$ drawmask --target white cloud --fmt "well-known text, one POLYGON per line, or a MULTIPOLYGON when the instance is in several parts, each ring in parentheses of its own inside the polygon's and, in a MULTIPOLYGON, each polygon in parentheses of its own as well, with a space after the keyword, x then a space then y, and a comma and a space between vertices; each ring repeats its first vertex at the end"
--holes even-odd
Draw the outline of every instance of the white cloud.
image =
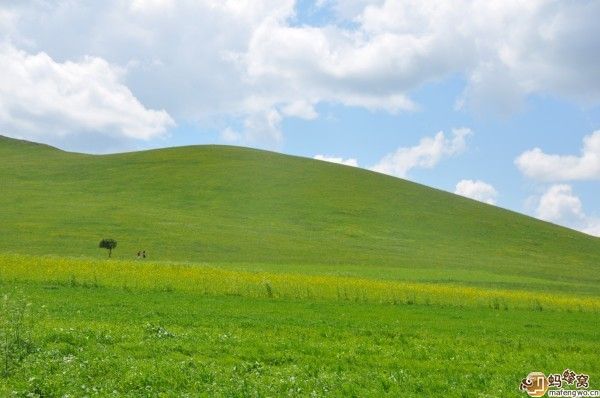
POLYGON ((296 101, 286 105, 281 109, 282 113, 286 116, 296 117, 308 120, 312 120, 317 118, 318 114, 314 108, 313 105, 304 101, 296 101))
MULTIPOLYGON (((600 131, 596 131, 589 135, 584 137, 580 156, 569 155, 546 154, 539 148, 528 150, 515 159, 515 163, 521 172, 528 177, 540 181, 551 181, 600 180, 600 131)), ((534 214, 539 218, 575 229, 591 235, 600 236, 600 218, 585 213, 580 198, 574 194, 571 186, 567 184, 554 184, 540 197, 534 214)))
POLYGON ((600 218, 588 218, 587 223, 587 225, 580 231, 593 236, 595 236, 600 237, 600 218))
POLYGON ((321 155, 316 155, 315 154, 314 159, 324 161, 340 164, 354 167, 358 167, 358 162, 357 160, 353 158, 349 158, 345 159, 341 157, 336 157, 321 155))
POLYGON ((163 12, 171 8, 174 4, 174 0, 133 0, 131 3, 131 10, 135 12, 163 12))
POLYGON ((492 185, 479 180, 475 180, 463 179, 457 183, 455 189, 454 193, 463 196, 480 201, 486 203, 494 205, 496 202, 496 198, 498 194, 496 190, 492 185))
POLYGON ((244 138, 247 143, 257 143, 266 146, 278 145, 282 142, 283 138, 281 130, 281 124, 282 118, 280 113, 276 110, 272 109, 268 109, 267 111, 254 113, 247 117, 244 124, 244 138))
MULTIPOLYGON (((29 54, 45 53, 58 65, 87 59, 104 60, 107 65, 106 76, 117 76, 115 80, 145 109, 165 109, 164 114, 182 122, 197 123, 207 128, 222 125, 232 119, 245 126, 240 133, 244 143, 256 138, 256 145, 275 146, 281 141, 281 115, 277 109, 295 101, 273 99, 268 88, 255 87, 245 80, 243 66, 238 62, 239 55, 243 54, 253 31, 266 19, 278 20, 294 12, 290 1, 264 1, 250 2, 204 0, 198 1, 183 1, 149 0, 130 2, 109 0, 95 3, 63 2, 12 2, 0 4, 1 15, 16 15, 10 29, 0 26, 0 40, 29 54)), ((4 133, 47 142, 63 141, 61 132, 56 132, 52 124, 37 122, 35 128, 41 130, 45 127, 46 134, 42 137, 15 125, 8 125, 7 119, 0 115, 0 123, 4 123, 4 133)), ((68 129, 72 137, 70 144, 86 142, 79 133, 83 128, 74 123, 68 129)), ((132 126, 126 124, 127 136, 116 128, 114 135, 119 141, 136 139, 139 133, 131 134, 132 126)), ((10 82, 15 71, 2 69, 3 77, 10 82)), ((148 115, 138 114, 134 120, 144 124, 148 115)), ((120 117, 126 117, 130 114, 128 107, 122 107, 120 117)), ((100 114, 89 107, 89 114, 100 114)), ((39 98, 44 94, 40 87, 39 98)), ((72 114, 78 113, 78 109, 73 109, 72 114)))
POLYGON ((596 218, 587 216, 584 211, 580 198, 574 194, 571 186, 566 184, 557 184, 549 187, 545 193, 540 197, 535 214, 538 218, 572 228, 596 236, 600 236, 600 221, 596 218))
POLYGON ((566 155, 558 155, 546 154, 539 147, 525 152, 516 159, 515 163, 523 174, 536 180, 547 181, 588 180, 600 179, 600 131, 596 131, 583 139, 583 146, 580 156, 566 155))
POLYGON ((241 142, 242 138, 242 134, 237 131, 236 131, 230 127, 228 127, 221 131, 221 140, 222 138, 225 142, 232 143, 236 143, 241 142))
POLYGON ((466 138, 472 134, 470 129, 465 128, 453 129, 453 134, 451 139, 446 137, 444 132, 440 131, 433 137, 425 137, 421 139, 418 145, 411 147, 400 147, 396 151, 385 156, 375 165, 371 169, 374 171, 399 177, 404 178, 410 170, 417 167, 422 168, 432 168, 438 164, 441 160, 458 154, 462 152, 466 149, 466 138))
POLYGON ((579 198, 573 194, 571 186, 564 184, 552 185, 541 197, 536 212, 536 216, 541 219, 554 222, 570 224, 585 217, 583 210, 582 204, 579 198))
POLYGON ((16 17, 15 13, 12 12, 8 10, 0 9, 0 34, 8 34, 14 27, 16 17))
POLYGON ((406 90, 416 86, 409 76, 398 78, 394 75, 417 72, 412 65, 405 65, 411 58, 405 43, 389 37, 381 36, 365 41, 361 34, 332 28, 298 27, 289 26, 279 23, 265 23, 254 32, 247 51, 243 56, 245 70, 248 80, 259 86, 272 87, 275 93, 289 101, 307 100, 311 102, 331 102, 371 109, 382 109, 393 113, 402 110, 413 111, 417 107, 406 95, 406 90))
POLYGON ((252 144, 270 148, 277 148, 281 143, 283 139, 281 128, 282 115, 277 110, 273 109, 269 109, 264 112, 256 112, 248 115, 244 121, 244 126, 240 132, 228 127, 221 131, 221 138, 227 142, 236 144, 245 145, 252 144))
POLYGON ((600 58, 596 37, 600 36, 600 27, 595 21, 600 11, 600 3, 592 1, 572 2, 558 2, 550 0, 512 1, 472 1, 466 0, 425 2, 417 0, 398 1, 394 0, 365 2, 357 9, 358 1, 353 1, 347 8, 344 1, 337 0, 337 9, 354 8, 353 14, 362 31, 374 38, 386 35, 394 40, 404 40, 406 65, 414 65, 414 69, 399 69, 398 75, 406 75, 407 70, 415 70, 411 80, 415 83, 457 72, 467 77, 468 84, 463 103, 476 108, 501 112, 513 110, 525 96, 535 93, 548 93, 585 102, 599 103, 600 99, 600 72, 597 67, 600 58))
POLYGON ((289 117, 316 118, 314 107, 324 102, 395 112, 419 109, 409 96, 411 92, 426 83, 455 75, 464 76, 468 83, 461 104, 479 109, 510 110, 529 94, 546 93, 593 104, 600 102, 600 53, 598 49, 600 3, 592 1, 566 2, 543 0, 494 2, 490 1, 351 0, 347 1, 323 0, 317 5, 331 8, 338 17, 328 25, 316 27, 296 23, 295 2, 291 0, 257 0, 252 2, 228 0, 152 0, 85 2, 42 2, 32 1, 4 2, 0 6, 0 38, 31 54, 45 53, 61 66, 68 60, 82 60, 87 55, 104 60, 113 68, 116 64, 126 71, 118 82, 131 90, 132 96, 151 109, 164 109, 176 119, 208 125, 230 119, 250 125, 244 139, 273 140, 272 146, 281 140, 280 126, 267 116, 276 111, 280 118, 289 117))
POLYGON ((83 134, 93 140, 94 136, 107 136, 118 139, 146 140, 164 135, 168 127, 175 123, 165 110, 153 110, 145 108, 122 82, 123 71, 100 58, 86 57, 78 62, 69 61, 62 63, 56 62, 45 53, 29 54, 4 44, 0 50, 0 130, 12 136, 15 132, 20 136, 32 137, 45 141, 53 138, 64 138, 77 133, 83 134))

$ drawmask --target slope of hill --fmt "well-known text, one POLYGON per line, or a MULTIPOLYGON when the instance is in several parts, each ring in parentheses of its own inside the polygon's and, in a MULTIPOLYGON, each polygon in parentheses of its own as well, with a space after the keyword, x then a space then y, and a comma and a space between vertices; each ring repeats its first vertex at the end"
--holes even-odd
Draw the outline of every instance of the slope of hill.
POLYGON ((429 269, 485 271, 520 278, 560 281, 589 285, 594 292, 600 279, 600 239, 414 183, 364 170, 258 150, 224 146, 194 146, 101 156, 70 153, 43 145, 0 137, 0 179, 2 186, 0 201, 0 252, 78 256, 104 256, 96 244, 103 237, 113 237, 120 242, 114 257, 131 259, 139 249, 146 249, 153 260, 241 263, 268 263, 323 266, 385 267, 412 270, 429 269))
POLYGON ((590 390, 598 387, 600 341, 596 326, 600 304, 600 239, 427 187, 359 169, 256 150, 220 146, 188 147, 101 156, 67 153, 51 147, 0 137, 0 337, 0 396, 303 396, 436 396, 461 397, 472 393, 482 396, 522 397, 518 385, 532 370, 555 373, 567 368, 590 376, 590 390), (102 237, 114 237, 119 243, 111 261, 97 245, 102 237), (132 260, 141 248, 151 255, 147 261, 132 260))

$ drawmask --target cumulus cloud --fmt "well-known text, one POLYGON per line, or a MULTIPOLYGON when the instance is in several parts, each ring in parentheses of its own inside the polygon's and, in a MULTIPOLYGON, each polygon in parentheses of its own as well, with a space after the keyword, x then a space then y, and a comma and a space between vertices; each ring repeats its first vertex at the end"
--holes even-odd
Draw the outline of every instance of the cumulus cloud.
POLYGON ((359 1, 353 1, 346 7, 343 1, 337 0, 335 9, 354 9, 354 19, 359 22, 361 30, 374 38, 386 35, 395 40, 404 40, 407 49, 404 54, 409 56, 404 65, 414 65, 414 69, 402 69, 399 74, 406 75, 406 70, 413 70, 412 82, 421 82, 454 72, 462 73, 469 81, 462 102, 471 107, 500 111, 510 111, 527 95, 535 93, 549 93, 584 102, 598 103, 600 99, 600 72, 596 66, 600 58, 597 51, 600 28, 593 17, 600 12, 600 3, 591 1, 573 2, 558 2, 550 0, 514 1, 499 2, 462 0, 425 2, 417 0, 398 1, 392 0, 364 2, 362 8, 356 6, 359 1))
POLYGON ((396 151, 385 156, 375 165, 371 169, 374 171, 399 177, 405 178, 410 170, 414 168, 432 168, 438 164, 441 160, 458 154, 462 152, 466 149, 466 138, 473 133, 467 128, 453 129, 452 138, 447 138, 442 130, 433 137, 425 137, 421 139, 418 145, 411 147, 400 147, 396 151))
POLYGON ((313 105, 304 101, 298 101, 287 104, 282 109, 282 113, 286 116, 296 117, 308 120, 312 120, 317 118, 318 114, 314 108, 313 105))
POLYGON ((420 1, 372 0, 329 1, 342 23, 320 28, 282 24, 263 26, 255 32, 247 54, 249 74, 255 78, 287 78, 293 92, 296 87, 307 89, 307 93, 323 100, 329 100, 394 111, 415 109, 408 93, 423 84, 458 73, 466 77, 468 85, 460 102, 467 106, 488 111, 511 112, 523 97, 535 93, 550 93, 585 102, 599 103, 600 99, 600 72, 596 66, 600 60, 597 49, 600 30, 594 16, 600 14, 600 4, 596 2, 559 3, 549 0, 535 0, 526 2, 420 1), (339 28, 351 20, 355 29, 339 28))
POLYGON ((206 125, 231 119, 246 126, 238 134, 246 140, 281 142, 279 117, 317 118, 315 106, 325 102, 392 112, 412 111, 419 108, 409 94, 424 84, 459 74, 468 84, 459 102, 472 108, 509 110, 527 95, 539 93, 550 94, 594 104, 600 103, 600 53, 598 49, 600 3, 592 1, 562 2, 547 0, 492 2, 483 1, 355 0, 347 1, 319 0, 317 5, 330 8, 337 16, 331 23, 316 27, 296 23, 296 3, 291 0, 258 0, 250 2, 211 0, 152 0, 85 2, 42 2, 30 0, 0 4, 0 38, 29 54, 46 54, 59 65, 90 55, 124 71, 118 82, 130 90, 132 96, 150 109, 164 109, 174 118, 206 125))
POLYGON ((133 0, 131 3, 130 9, 135 12, 163 12, 171 8, 174 4, 174 0, 133 0))
POLYGON ((244 124, 245 128, 244 135, 247 142, 263 143, 263 145, 278 144, 282 141, 281 123, 282 119, 281 115, 276 109, 268 109, 267 111, 253 114, 246 119, 244 124))
POLYGON ((600 236, 600 220, 593 217, 587 216, 583 209, 582 203, 579 197, 573 193, 572 186, 565 184, 558 184, 550 186, 545 193, 540 198, 535 213, 538 218, 551 222, 570 227, 595 236, 600 236))
POLYGON ((268 111, 252 113, 244 120, 243 129, 237 131, 229 127, 225 128, 221 133, 221 138, 230 143, 241 144, 252 144, 270 148, 277 148, 283 139, 281 128, 282 115, 277 110, 273 109, 266 110, 268 111))
POLYGON ((122 70, 97 57, 86 57, 78 62, 69 61, 62 63, 58 63, 45 53, 30 54, 5 45, 0 48, 0 131, 46 140, 51 137, 63 138, 77 132, 92 136, 104 135, 118 138, 147 140, 163 135, 174 122, 166 111, 146 109, 122 82, 122 70))
POLYGON ((536 216, 544 220, 555 222, 571 223, 574 221, 584 219, 584 214, 582 204, 579 198, 573 194, 571 186, 564 184, 552 185, 541 197, 536 212, 536 216))
POLYGON ((345 159, 341 157, 336 157, 321 155, 316 155, 315 154, 314 159, 324 161, 340 164, 354 167, 358 167, 358 162, 357 160, 353 158, 349 158, 345 159))
POLYGON ((584 137, 582 150, 580 156, 568 155, 545 154, 539 147, 525 152, 516 159, 515 163, 522 173, 528 177, 538 180, 545 181, 591 180, 600 179, 600 131, 596 131, 590 135, 584 137))
POLYGON ((600 218, 595 217, 593 218, 589 218, 587 221, 586 226, 580 231, 593 236, 600 237, 600 218))
POLYGON ((457 183, 455 189, 454 193, 463 196, 486 203, 493 205, 496 203, 496 198, 498 194, 496 190, 492 185, 485 182, 479 180, 475 180, 463 179, 457 183))
MULTIPOLYGON (((83 64, 85 59, 103 60, 107 66, 102 74, 120 84, 141 105, 147 110, 157 109, 155 115, 160 122, 161 115, 168 117, 160 134, 153 134, 152 130, 146 129, 147 136, 160 137, 172 124, 173 119, 202 125, 209 128, 235 120, 235 125, 244 125, 240 132, 243 140, 256 140, 256 145, 276 146, 281 138, 280 124, 281 115, 271 99, 268 89, 257 88, 246 82, 237 57, 243 53, 253 30, 267 17, 276 19, 293 10, 290 2, 274 1, 247 3, 232 1, 177 1, 147 0, 131 2, 109 0, 94 3, 62 2, 41 3, 30 1, 1 3, 2 15, 13 15, 11 28, 0 27, 0 40, 27 54, 45 54, 58 65, 83 64)), ((54 126, 43 121, 30 121, 39 130, 45 129, 47 135, 39 136, 19 126, 7 123, 4 117, 4 133, 31 139, 55 142, 62 139, 63 133, 55 131, 54 126)), ((140 129, 133 133, 132 122, 118 124, 109 134, 117 142, 140 139, 140 129)), ((72 123, 68 129, 72 139, 67 142, 88 142, 81 130, 87 130, 87 124, 72 123)), ((10 75, 18 70, 3 70, 3 76, 8 82, 14 78, 10 75)), ((141 124, 147 123, 148 115, 138 114, 135 119, 141 124)), ((119 116, 128 117, 131 112, 124 106, 119 116)), ((113 91, 124 98, 122 87, 115 87, 113 91)), ((87 113, 101 115, 91 107, 87 113)), ((279 108, 288 102, 275 101, 279 108)), ((38 98, 45 94, 40 86, 38 98)), ((115 98, 107 102, 119 105, 115 98)))
POLYGON ((243 137, 241 133, 237 131, 230 127, 228 127, 223 130, 220 132, 221 139, 228 143, 239 143, 241 142, 243 137))
POLYGON ((380 108, 393 113, 403 110, 413 110, 417 107, 406 95, 406 90, 414 86, 411 77, 398 78, 394 75, 412 73, 415 66, 405 64, 412 58, 407 49, 406 43, 386 37, 376 37, 364 42, 359 33, 343 31, 334 28, 296 27, 275 23, 265 23, 254 32, 247 53, 244 54, 245 70, 248 79, 258 86, 272 86, 289 100, 306 99, 323 102, 335 102, 350 106, 357 106, 375 110, 380 108))
MULTIPOLYGON (((538 147, 525 152, 515 159, 515 163, 523 175, 538 181, 548 182, 585 180, 600 180, 600 131, 596 131, 589 135, 584 137, 580 155, 569 155, 547 154, 538 147)), ((586 214, 580 199, 573 191, 571 185, 565 184, 554 184, 540 197, 534 214, 539 218, 575 229, 594 236, 600 236, 600 218, 586 214)))

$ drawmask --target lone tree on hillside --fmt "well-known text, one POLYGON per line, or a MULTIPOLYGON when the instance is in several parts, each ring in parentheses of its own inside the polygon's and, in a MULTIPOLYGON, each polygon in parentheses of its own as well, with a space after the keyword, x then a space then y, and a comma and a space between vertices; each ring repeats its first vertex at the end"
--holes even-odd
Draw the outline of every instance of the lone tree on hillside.
POLYGON ((99 248, 103 248, 108 249, 109 253, 108 252, 108 256, 110 259, 112 252, 112 250, 117 247, 117 241, 113 239, 108 238, 107 240, 106 238, 101 240, 99 244, 99 248))

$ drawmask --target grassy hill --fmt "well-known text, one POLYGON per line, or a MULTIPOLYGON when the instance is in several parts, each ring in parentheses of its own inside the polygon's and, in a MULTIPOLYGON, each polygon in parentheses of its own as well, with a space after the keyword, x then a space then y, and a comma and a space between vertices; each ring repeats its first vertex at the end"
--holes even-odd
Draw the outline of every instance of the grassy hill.
POLYGON ((560 373, 567 368, 590 375, 590 389, 598 389, 600 377, 598 318, 600 307, 600 239, 410 182, 354 168, 256 150, 221 146, 186 147, 102 156, 67 153, 51 147, 0 137, 0 396, 29 397, 79 396, 166 397, 196 396, 217 397, 488 396, 523 397, 518 384, 530 372, 560 373), (110 261, 97 245, 101 237, 113 237, 120 242, 110 261), (134 261, 136 251, 146 249, 150 256, 146 261, 134 261))
POLYGON ((151 259, 219 263, 270 263, 271 267, 308 266, 367 275, 383 267, 395 269, 390 275, 401 278, 419 276, 427 280, 466 279, 474 273, 486 273, 488 282, 505 281, 510 275, 512 283, 561 282, 566 289, 571 285, 586 286, 595 293, 600 277, 600 239, 418 184, 368 171, 314 160, 243 148, 223 146, 194 146, 101 156, 69 153, 44 145, 1 137, 0 144, 2 193, 0 200, 0 252, 102 257, 106 253, 96 247, 102 237, 113 237, 119 241, 115 258, 132 259, 138 250, 146 249, 151 259))

